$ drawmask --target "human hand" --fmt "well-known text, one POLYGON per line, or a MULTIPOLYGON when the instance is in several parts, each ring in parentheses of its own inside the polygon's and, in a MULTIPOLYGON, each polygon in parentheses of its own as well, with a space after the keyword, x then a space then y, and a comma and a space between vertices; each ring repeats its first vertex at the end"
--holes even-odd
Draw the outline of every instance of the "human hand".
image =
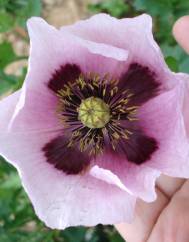
MULTIPOLYGON (((189 242, 189 180, 168 177, 163 175, 157 180, 157 184, 156 188, 158 197, 156 201, 152 203, 146 203, 140 200, 137 201, 134 223, 130 224, 120 224, 115 226, 127 242, 189 242)), ((185 16, 178 20, 175 24, 173 28, 173 34, 178 43, 184 48, 187 53, 189 53, 189 16, 185 16)))

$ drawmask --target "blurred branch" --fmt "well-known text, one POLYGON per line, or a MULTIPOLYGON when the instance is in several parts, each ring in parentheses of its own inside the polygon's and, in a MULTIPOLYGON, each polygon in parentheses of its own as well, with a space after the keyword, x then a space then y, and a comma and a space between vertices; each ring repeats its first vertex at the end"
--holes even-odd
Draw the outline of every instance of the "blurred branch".
POLYGON ((24 28, 17 26, 17 28, 16 26, 14 30, 21 38, 22 36, 22 38, 27 40, 28 39, 28 35, 27 32, 24 28))

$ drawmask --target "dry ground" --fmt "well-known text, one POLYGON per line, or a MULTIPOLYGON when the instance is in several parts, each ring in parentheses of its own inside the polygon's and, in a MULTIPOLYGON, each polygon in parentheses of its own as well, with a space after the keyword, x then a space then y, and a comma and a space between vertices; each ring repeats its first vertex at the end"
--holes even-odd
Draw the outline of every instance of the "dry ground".
MULTIPOLYGON (((84 19, 90 15, 87 8, 88 4, 93 2, 97 2, 97 0, 42 0, 42 17, 49 23, 57 27, 59 27, 63 25, 67 25, 71 24, 80 19, 84 19)), ((28 55, 29 53, 29 44, 28 42, 23 40, 23 36, 27 38, 27 33, 25 30, 18 27, 13 31, 12 32, 1 35, 0 36, 0 40, 4 40, 5 39, 11 42, 12 43, 16 53, 19 55, 28 55)), ((16 63, 12 63, 11 65, 6 68, 6 72, 10 74, 17 74, 19 75, 21 71, 23 66, 27 66, 27 61, 21 61, 16 63)))

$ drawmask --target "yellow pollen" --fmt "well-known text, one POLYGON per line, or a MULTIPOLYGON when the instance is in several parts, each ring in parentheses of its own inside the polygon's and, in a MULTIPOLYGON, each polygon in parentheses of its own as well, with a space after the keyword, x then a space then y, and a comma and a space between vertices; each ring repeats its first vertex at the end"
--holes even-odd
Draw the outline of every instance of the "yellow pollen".
POLYGON ((83 125, 88 127, 89 128, 103 128, 110 120, 110 110, 109 106, 101 99, 93 96, 83 100, 82 101, 79 108, 78 109, 78 115, 79 121, 80 119, 83 124, 83 125))

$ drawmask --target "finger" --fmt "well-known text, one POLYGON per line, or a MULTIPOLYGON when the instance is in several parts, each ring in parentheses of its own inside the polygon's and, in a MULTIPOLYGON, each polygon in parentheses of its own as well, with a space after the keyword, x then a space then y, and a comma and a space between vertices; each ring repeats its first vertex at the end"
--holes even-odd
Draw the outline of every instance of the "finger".
POLYGON ((176 21, 176 22, 173 28, 173 34, 178 43, 185 49, 188 54, 189 52, 189 16, 185 16, 183 17, 176 21))
POLYGON ((128 224, 124 223, 116 225, 116 227, 120 233, 127 242, 145 242, 149 236, 154 225, 159 215, 163 209, 168 203, 168 198, 162 193, 158 190, 157 191, 158 196, 157 199, 152 203, 146 203, 140 200, 137 201, 134 220, 132 224, 128 224))
POLYGON ((167 197, 171 198, 175 193, 176 192, 180 189, 186 180, 181 178, 175 178, 164 175, 162 175, 157 179, 156 184, 159 190, 161 190, 167 197))
POLYGON ((149 239, 148 242, 157 242, 161 241, 172 242, 188 242, 189 240, 189 181, 186 181, 179 191, 175 194, 171 201, 163 211, 160 216, 155 226, 154 227, 149 239))

